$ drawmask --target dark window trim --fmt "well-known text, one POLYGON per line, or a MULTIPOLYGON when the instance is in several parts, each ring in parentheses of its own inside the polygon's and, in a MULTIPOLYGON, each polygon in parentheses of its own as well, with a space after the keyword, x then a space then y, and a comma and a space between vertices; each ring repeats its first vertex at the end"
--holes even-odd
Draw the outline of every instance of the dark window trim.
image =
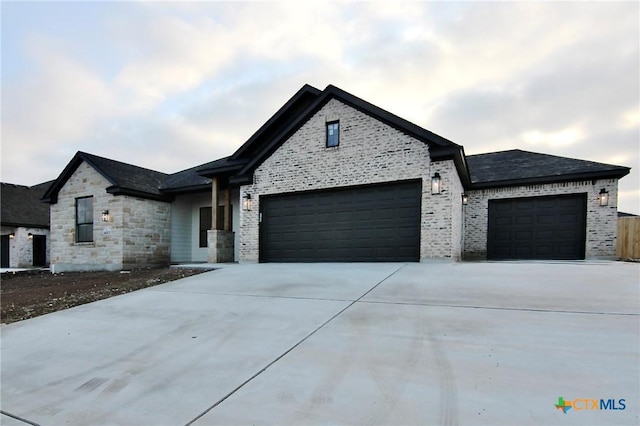
POLYGON ((93 196, 77 197, 75 203, 75 226, 76 230, 75 241, 77 243, 93 243, 94 241, 93 230, 94 226, 93 211, 93 196), (78 209, 80 200, 90 200, 91 208, 91 213, 88 218, 86 216, 82 219, 79 218, 78 209), (85 233, 89 235, 85 238, 81 238, 81 234, 85 236, 85 233), (81 229, 89 231, 87 232, 80 232, 81 229))
POLYGON ((338 147, 340 144, 340 124, 339 120, 334 120, 336 121, 331 121, 326 123, 326 146, 327 148, 331 148, 338 147), (333 125, 337 125, 337 135, 332 135, 332 137, 336 139, 336 143, 331 145, 330 146, 330 141, 329 128, 333 125))

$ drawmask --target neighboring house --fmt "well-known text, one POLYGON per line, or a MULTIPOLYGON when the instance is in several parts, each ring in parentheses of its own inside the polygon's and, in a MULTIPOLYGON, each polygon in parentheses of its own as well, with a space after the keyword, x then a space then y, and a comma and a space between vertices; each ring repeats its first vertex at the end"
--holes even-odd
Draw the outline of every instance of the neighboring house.
POLYGON ((42 203, 40 199, 53 182, 46 182, 32 187, 7 183, 1 183, 0 195, 1 199, 1 211, 0 222, 1 228, 0 267, 7 268, 43 267, 49 265, 49 209, 47 205, 42 203))
POLYGON ((51 204, 53 261, 57 270, 80 269, 115 269, 175 262, 278 262, 417 261, 431 259, 560 259, 615 258, 617 181, 629 173, 630 168, 517 150, 466 156, 461 146, 330 85, 321 91, 306 84, 231 156, 169 175, 78 152, 44 197, 51 204))

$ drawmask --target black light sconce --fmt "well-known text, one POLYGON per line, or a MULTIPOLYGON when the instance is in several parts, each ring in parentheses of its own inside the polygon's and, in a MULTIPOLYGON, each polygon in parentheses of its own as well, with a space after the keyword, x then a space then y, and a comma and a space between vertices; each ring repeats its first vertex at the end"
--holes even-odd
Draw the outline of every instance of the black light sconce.
POLYGON ((102 213, 102 221, 105 222, 109 222, 110 218, 110 214, 109 210, 103 210, 102 213))
POLYGON ((441 178, 440 174, 437 172, 432 176, 431 183, 431 193, 434 194, 440 194, 441 192, 441 178))
POLYGON ((13 232, 9 234, 9 238, 11 239, 15 239, 15 233, 13 232))
POLYGON ((32 233, 28 233, 28 239, 31 240, 33 239, 33 235, 32 233))
POLYGON ((462 203, 463 205, 467 205, 468 203, 468 195, 466 193, 462 193, 462 203))
POLYGON ((250 194, 245 194, 243 197, 243 209, 244 211, 248 211, 252 210, 252 204, 253 202, 250 194))
POLYGON ((600 206, 607 206, 608 204, 609 195, 608 190, 607 192, 605 188, 602 188, 599 193, 598 195, 599 203, 600 206))

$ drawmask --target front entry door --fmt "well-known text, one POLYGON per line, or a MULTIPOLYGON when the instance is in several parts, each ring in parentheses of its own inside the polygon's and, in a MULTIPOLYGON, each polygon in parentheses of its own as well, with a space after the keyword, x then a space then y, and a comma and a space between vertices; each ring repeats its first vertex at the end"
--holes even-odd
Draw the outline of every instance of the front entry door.
POLYGON ((9 253, 10 239, 9 235, 2 235, 1 238, 1 245, 0 249, 1 261, 0 267, 5 268, 9 268, 9 258, 10 260, 9 253))
POLYGON ((46 235, 33 235, 33 266, 43 267, 46 266, 46 235))

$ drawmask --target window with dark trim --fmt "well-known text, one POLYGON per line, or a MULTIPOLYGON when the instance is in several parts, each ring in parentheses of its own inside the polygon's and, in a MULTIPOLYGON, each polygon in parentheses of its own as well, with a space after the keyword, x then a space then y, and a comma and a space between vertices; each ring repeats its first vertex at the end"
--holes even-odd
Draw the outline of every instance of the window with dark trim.
POLYGON ((328 122, 326 126, 326 147, 335 147, 339 146, 339 136, 340 134, 339 121, 334 121, 332 122, 328 122))
POLYGON ((211 207, 204 207, 200 209, 200 216, 199 239, 199 248, 208 247, 208 242, 207 231, 211 229, 212 219, 212 211, 211 207))
POLYGON ((76 242, 80 243, 83 242, 93 242, 93 197, 76 198, 76 242))

